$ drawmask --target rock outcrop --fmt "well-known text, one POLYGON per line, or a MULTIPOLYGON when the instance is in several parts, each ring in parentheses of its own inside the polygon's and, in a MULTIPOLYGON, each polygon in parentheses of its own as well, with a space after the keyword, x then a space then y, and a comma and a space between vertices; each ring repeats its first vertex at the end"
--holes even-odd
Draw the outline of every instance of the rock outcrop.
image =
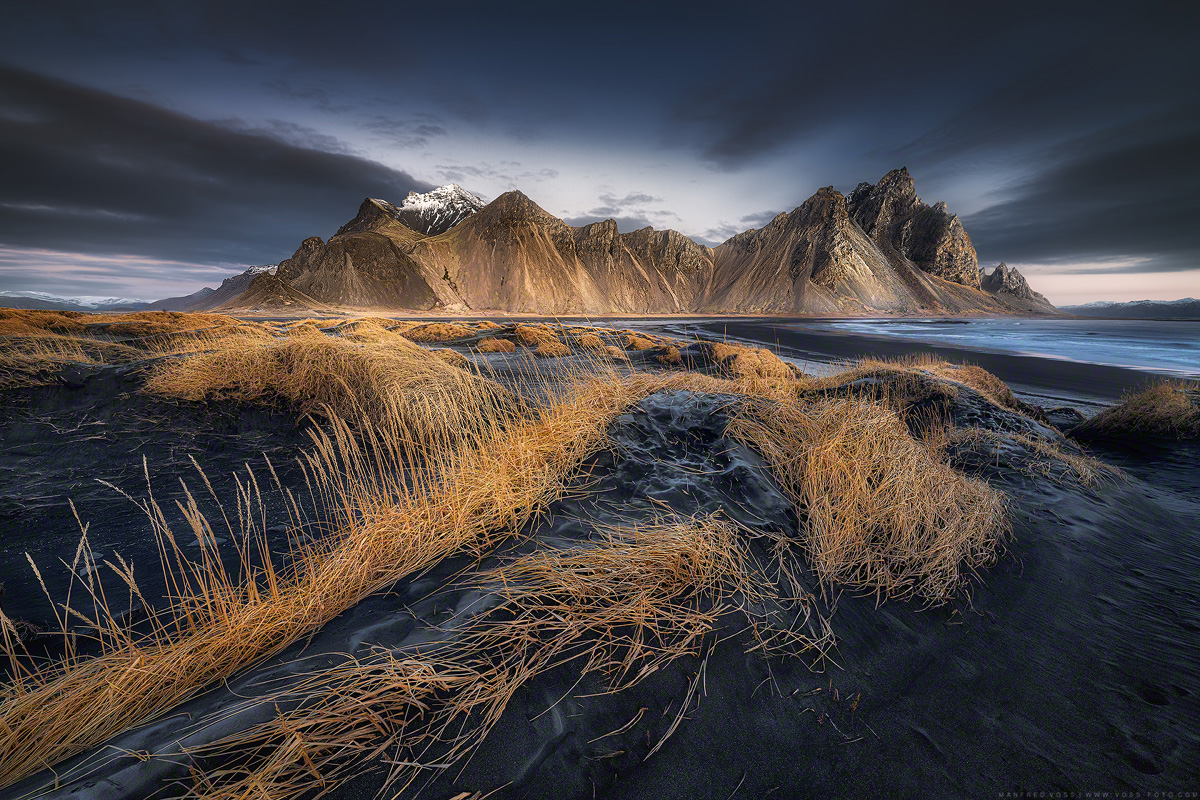
POLYGON ((1024 276, 1016 268, 1010 268, 1002 261, 989 275, 981 269, 979 273, 981 286, 986 292, 1014 303, 1027 310, 1048 313, 1056 310, 1043 295, 1032 290, 1024 276))
POLYGON ((971 285, 945 279, 921 268, 890 243, 892 231, 900 231, 924 213, 914 194, 904 190, 911 180, 896 180, 899 172, 890 173, 876 188, 864 183, 856 191, 858 205, 830 187, 822 189, 792 213, 779 215, 762 229, 740 233, 715 249, 716 272, 712 287, 701 310, 717 312, 819 314, 934 313, 1005 312, 1005 305, 971 285), (868 224, 860 225, 851 214, 856 209, 868 224))
POLYGON ((978 263, 976 251, 957 216, 950 213, 943 201, 931 207, 919 200, 910 173, 903 167, 888 173, 876 186, 861 182, 848 199, 848 207, 858 225, 881 246, 910 261, 925 272, 962 285, 979 288, 978 263))
POLYGON ((369 308, 392 308, 422 310, 454 305, 457 299, 449 290, 440 295, 434 285, 439 282, 409 256, 410 248, 423 237, 385 214, 371 215, 367 206, 375 201, 365 201, 353 224, 325 243, 318 237, 307 238, 292 256, 279 264, 278 277, 301 292, 329 305, 369 308))
POLYGON ((865 315, 1054 312, 1044 298, 981 289, 976 253, 959 220, 940 203, 929 207, 917 197, 911 177, 904 168, 890 172, 878 184, 861 184, 848 198, 826 186, 793 211, 780 214, 763 228, 738 234, 716 248, 704 247, 676 231, 647 228, 622 234, 612 219, 575 228, 546 211, 521 192, 511 190, 476 211, 465 191, 453 186, 411 197, 401 207, 376 199, 364 200, 356 216, 327 242, 312 236, 278 268, 280 281, 325 305, 359 308, 569 314, 641 314, 703 312, 865 315), (419 221, 406 224, 405 208, 433 210, 419 221))

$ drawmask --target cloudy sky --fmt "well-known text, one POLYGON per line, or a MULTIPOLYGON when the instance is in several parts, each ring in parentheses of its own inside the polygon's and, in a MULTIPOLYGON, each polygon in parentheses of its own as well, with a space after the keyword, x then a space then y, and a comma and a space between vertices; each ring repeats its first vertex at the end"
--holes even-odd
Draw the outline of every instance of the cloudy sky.
POLYGON ((1056 303, 1200 295, 1200 21, 1192 3, 921 2, 654 4, 405 3, 203 2, 5 0, 0 76, 0 289, 148 298, 185 294, 254 265, 286 259, 305 236, 332 234, 368 195, 398 201, 409 191, 455 181, 488 200, 514 187, 574 225, 613 216, 625 232, 646 225, 674 228, 711 245, 794 207, 823 185, 847 190, 906 164, 926 201, 944 200, 961 216, 985 266, 1006 260, 1056 303))

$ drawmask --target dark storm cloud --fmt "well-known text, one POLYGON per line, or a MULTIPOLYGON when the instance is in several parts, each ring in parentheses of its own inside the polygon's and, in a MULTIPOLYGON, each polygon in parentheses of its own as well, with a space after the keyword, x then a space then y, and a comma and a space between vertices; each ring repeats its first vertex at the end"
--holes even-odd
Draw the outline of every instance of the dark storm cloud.
POLYGON ((876 142, 873 155, 888 162, 903 154, 943 159, 973 148, 1008 147, 1135 110, 1187 96, 1197 77, 1194 32, 1182 5, 1158 4, 1124 5, 1024 2, 970 5, 926 0, 922 2, 856 4, 853 16, 803 9, 787 30, 794 36, 793 47, 764 51, 711 83, 683 96, 675 108, 671 139, 694 144, 719 168, 735 168, 805 139, 852 127, 876 142), (898 137, 917 130, 907 146, 898 137))
POLYGON ((231 118, 211 121, 216 125, 238 132, 254 135, 274 138, 286 144, 306 149, 349 155, 358 155, 350 145, 334 136, 322 133, 312 127, 293 122, 277 119, 268 119, 254 124, 237 118, 231 118))
POLYGON ((439 177, 443 180, 461 184, 471 180, 484 178, 503 183, 512 188, 558 177, 559 173, 555 170, 546 168, 538 169, 527 169, 521 162, 511 161, 502 161, 495 165, 485 162, 474 164, 437 164, 435 168, 439 177))
POLYGON ((956 90, 956 74, 937 74, 928 63, 929 56, 961 63, 968 55, 1001 35, 1005 20, 965 35, 963 9, 944 3, 868 3, 856 4, 853 15, 838 15, 833 8, 782 10, 761 35, 755 55, 713 82, 683 96, 675 107, 670 139, 694 143, 705 157, 720 168, 734 169, 754 159, 774 153, 782 147, 818 135, 850 117, 866 112, 900 114, 899 125, 912 124, 905 106, 913 111, 928 104, 920 84, 935 81, 942 92, 956 90), (791 42, 777 40, 790 35, 791 42))
POLYGON ((0 66, 0 160, 6 172, 0 186, 0 244, 104 254, 118 253, 197 262, 272 263, 290 255, 300 240, 310 235, 330 236, 366 195, 400 199, 409 191, 430 188, 406 174, 357 157, 312 148, 329 144, 286 122, 265 134, 197 120, 142 102, 72 85, 17 69, 0 66))
POLYGON ((359 156, 367 151, 438 180, 496 193, 512 188, 552 197, 556 212, 577 225, 613 216, 622 227, 685 227, 710 244, 769 221, 773 213, 745 214, 768 205, 790 210, 824 183, 847 189, 906 163, 923 197, 946 200, 961 214, 985 262, 1106 263, 1115 269, 1184 269, 1196 263, 1195 202, 1183 184, 1196 185, 1194 127, 1184 111, 1200 83, 1195 11, 1184 3, 1080 3, 1019 0, 997 5, 934 0, 738 4, 737 9, 617 2, 600 7, 543 2, 355 3, 336 7, 304 0, 110 0, 10 0, 5 7, 5 60, 140 99, 142 103, 8 71, 0 79, 21 101, 0 99, 0 243, 99 253, 131 252, 184 261, 277 261, 307 233, 330 234, 368 193, 399 200, 417 181, 359 156), (670 207, 690 191, 709 192, 711 211, 670 207), (169 106, 205 117, 238 117, 210 124, 163 110, 169 106), (599 196, 607 185, 641 187, 645 192, 599 196), (644 183, 642 165, 653 165, 661 183, 644 183))
POLYGON ((359 124, 360 128, 370 133, 375 137, 394 147, 418 147, 426 145, 431 138, 447 136, 447 129, 440 124, 441 120, 433 115, 421 115, 411 119, 395 117, 379 114, 368 117, 359 124))
POLYGON ((1200 266, 1200 235, 1196 227, 1200 209, 1200 104, 1185 109, 1151 116, 1069 141, 1053 149, 1042 163, 1032 165, 1031 175, 1004 192, 1003 200, 963 220, 981 255, 1016 261, 1061 262, 1100 261, 1125 256, 1141 257, 1135 264, 1099 269, 1103 271, 1161 271, 1194 269, 1200 266))

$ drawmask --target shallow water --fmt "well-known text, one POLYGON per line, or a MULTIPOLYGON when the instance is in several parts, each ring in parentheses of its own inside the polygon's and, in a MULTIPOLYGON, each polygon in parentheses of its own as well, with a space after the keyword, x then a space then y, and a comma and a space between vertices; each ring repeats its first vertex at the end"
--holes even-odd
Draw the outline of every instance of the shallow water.
POLYGON ((1006 319, 917 319, 801 320, 777 323, 777 327, 881 336, 980 350, 1030 355, 1070 361, 1123 367, 1181 377, 1200 377, 1200 321, 1057 319, 1006 319))

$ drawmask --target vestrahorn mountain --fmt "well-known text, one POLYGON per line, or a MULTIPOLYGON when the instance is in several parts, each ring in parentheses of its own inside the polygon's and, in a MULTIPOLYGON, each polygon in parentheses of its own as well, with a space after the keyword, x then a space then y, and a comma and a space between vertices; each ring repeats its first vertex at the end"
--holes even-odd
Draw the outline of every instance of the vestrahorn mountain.
POLYGON ((992 276, 982 274, 969 235, 943 202, 930 206, 919 200, 907 169, 892 170, 876 184, 862 183, 847 197, 827 186, 790 213, 781 213, 761 229, 746 231, 711 249, 675 231, 647 228, 622 234, 612 219, 576 228, 549 213, 519 191, 509 191, 487 204, 453 184, 422 195, 413 193, 399 206, 377 199, 364 200, 356 216, 327 241, 310 236, 273 276, 256 277, 244 294, 220 307, 233 311, 314 305, 329 307, 390 310, 559 314, 739 313, 869 315, 881 314, 1056 313, 1044 297, 1033 292, 1017 271, 1001 265, 992 276))

